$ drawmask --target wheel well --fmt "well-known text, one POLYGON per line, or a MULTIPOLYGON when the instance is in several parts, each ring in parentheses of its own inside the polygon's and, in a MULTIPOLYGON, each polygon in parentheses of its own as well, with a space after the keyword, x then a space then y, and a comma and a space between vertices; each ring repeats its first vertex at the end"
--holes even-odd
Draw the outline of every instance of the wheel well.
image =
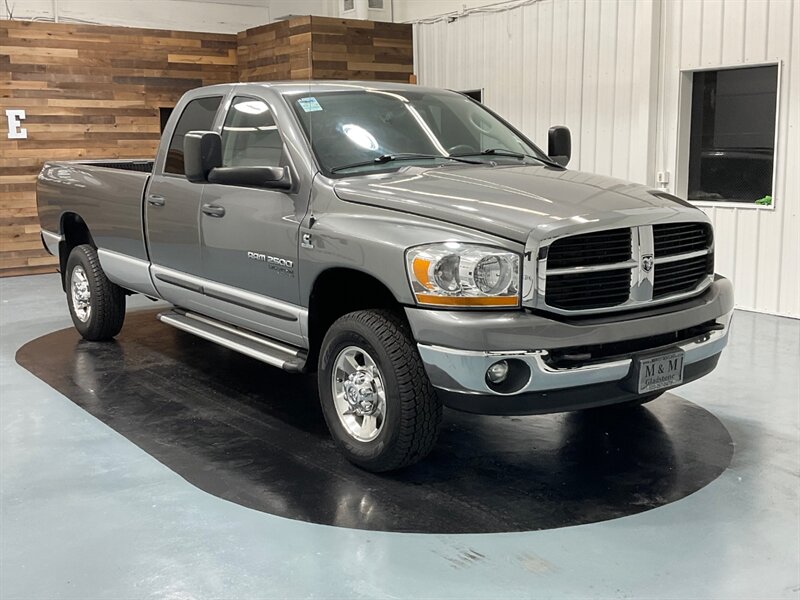
POLYGON ((62 283, 62 287, 66 290, 66 269, 67 261, 71 252, 75 247, 83 244, 87 244, 96 247, 93 241, 88 227, 83 219, 78 215, 74 213, 66 213, 62 216, 61 223, 61 229, 64 239, 59 246, 59 260, 62 283))
POLYGON ((309 370, 315 370, 320 348, 326 332, 337 319, 344 315, 358 310, 380 308, 393 310, 403 317, 401 306, 387 287, 375 277, 359 271, 345 268, 334 268, 325 271, 318 276, 312 289, 309 302, 309 355, 307 363, 309 370))

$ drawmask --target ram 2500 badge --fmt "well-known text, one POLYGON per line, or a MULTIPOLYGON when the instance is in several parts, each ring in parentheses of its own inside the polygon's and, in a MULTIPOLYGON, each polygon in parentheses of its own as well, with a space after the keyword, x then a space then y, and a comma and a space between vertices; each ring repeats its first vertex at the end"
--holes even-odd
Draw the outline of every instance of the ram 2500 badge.
POLYGON ((190 91, 180 100, 169 121, 155 159, 46 162, 37 182, 43 244, 58 258, 73 323, 86 340, 112 339, 122 328, 127 294, 138 293, 168 301, 175 308, 157 315, 161 321, 289 372, 317 371, 322 409, 333 438, 350 461, 375 472, 399 468, 423 458, 435 444, 444 405, 475 413, 513 415, 637 406, 713 370, 727 341, 733 304, 731 283, 714 274, 714 238, 706 215, 682 200, 648 187, 564 168, 570 158, 570 132, 561 126, 550 129, 547 154, 489 109, 457 93, 408 85, 346 82, 221 84, 190 91))

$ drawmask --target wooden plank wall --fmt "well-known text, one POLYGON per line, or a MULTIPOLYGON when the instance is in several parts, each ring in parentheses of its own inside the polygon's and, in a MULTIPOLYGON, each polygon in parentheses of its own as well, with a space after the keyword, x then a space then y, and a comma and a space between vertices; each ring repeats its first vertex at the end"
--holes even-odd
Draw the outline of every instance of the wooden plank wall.
POLYGON ((0 20, 0 142, 0 276, 54 271, 55 260, 42 249, 35 197, 35 180, 44 159, 119 158, 153 157, 160 135, 159 107, 173 107, 183 92, 198 86, 237 80, 236 36, 99 26, 0 20), (27 118, 21 124, 28 131, 28 139, 19 140, 7 139, 5 109, 25 109, 27 118))
POLYGON ((408 82, 413 70, 412 26, 408 24, 390 23, 312 16, 307 16, 262 26, 239 33, 239 74, 242 81, 322 79, 352 79, 408 82), (311 69, 309 69, 309 47, 311 51, 311 69))
POLYGON ((305 16, 250 29, 237 35, 228 35, 82 25, 0 20, 0 169, 0 276, 54 271, 55 261, 41 246, 35 195, 35 179, 45 159, 152 158, 160 136, 159 107, 172 107, 186 90, 199 86, 239 80, 344 79, 408 81, 413 70, 412 25, 305 16), (6 139, 5 109, 25 109, 28 140, 6 139), (309 70, 309 48, 312 55, 312 66, 309 70))
POLYGON ((249 29, 238 34, 238 55, 239 77, 241 81, 255 81, 308 79, 311 73, 309 67, 309 50, 311 46, 311 17, 305 16, 249 29))
POLYGON ((412 25, 408 24, 316 17, 311 17, 311 28, 313 64, 313 79, 347 79, 392 81, 408 83, 413 70, 412 25))

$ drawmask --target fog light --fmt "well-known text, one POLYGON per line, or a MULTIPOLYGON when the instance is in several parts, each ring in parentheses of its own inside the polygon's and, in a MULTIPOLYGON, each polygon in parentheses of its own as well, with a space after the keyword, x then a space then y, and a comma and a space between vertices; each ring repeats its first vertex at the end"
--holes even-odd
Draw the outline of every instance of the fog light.
POLYGON ((488 381, 495 384, 501 383, 508 377, 509 365, 504 359, 493 364, 487 369, 486 376, 488 381))

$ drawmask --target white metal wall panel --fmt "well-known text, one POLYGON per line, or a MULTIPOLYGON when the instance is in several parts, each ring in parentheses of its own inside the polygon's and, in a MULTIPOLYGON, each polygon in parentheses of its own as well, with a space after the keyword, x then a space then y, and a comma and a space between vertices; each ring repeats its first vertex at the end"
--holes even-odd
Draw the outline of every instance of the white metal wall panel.
POLYGON ((573 160, 570 167, 654 185, 657 171, 670 173, 669 189, 674 193, 681 131, 679 118, 681 70, 781 60, 780 100, 774 210, 739 207, 704 207, 716 225, 718 271, 734 280, 739 307, 800 317, 800 186, 797 179, 800 168, 799 97, 800 3, 788 0, 542 0, 504 12, 472 14, 449 23, 442 21, 415 25, 415 67, 421 84, 458 89, 484 88, 484 101, 544 147, 549 125, 566 124, 573 132, 573 160))
POLYGON ((717 271, 734 280, 738 307, 800 317, 800 192, 798 169, 800 162, 800 89, 799 59, 800 5, 791 0, 672 0, 662 4, 662 72, 663 100, 657 133, 658 167, 674 175, 679 169, 676 131, 679 127, 680 109, 679 94, 680 72, 703 68, 726 67, 777 61, 781 63, 775 181, 774 210, 751 207, 702 206, 714 222, 717 244, 717 271))
POLYGON ((651 70, 657 62, 657 48, 650 32, 654 5, 651 1, 606 0, 599 2, 579 0, 543 0, 504 12, 473 14, 450 23, 443 21, 415 25, 416 71, 421 84, 461 90, 483 88, 485 102, 545 147, 548 127, 557 124, 567 125, 574 131, 572 167, 644 182, 648 177, 652 160, 648 137, 652 112, 649 81, 651 70), (649 83, 641 85, 641 76, 649 83))

